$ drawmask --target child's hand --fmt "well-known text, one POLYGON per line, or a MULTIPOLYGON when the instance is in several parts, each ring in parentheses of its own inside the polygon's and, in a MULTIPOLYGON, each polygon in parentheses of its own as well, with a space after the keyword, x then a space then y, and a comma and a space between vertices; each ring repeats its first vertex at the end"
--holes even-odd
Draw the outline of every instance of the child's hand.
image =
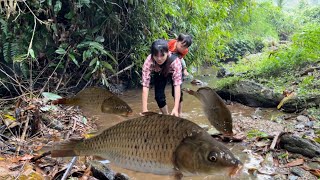
POLYGON ((183 74, 186 76, 190 75, 189 74, 187 71, 187 69, 184 69, 183 74))

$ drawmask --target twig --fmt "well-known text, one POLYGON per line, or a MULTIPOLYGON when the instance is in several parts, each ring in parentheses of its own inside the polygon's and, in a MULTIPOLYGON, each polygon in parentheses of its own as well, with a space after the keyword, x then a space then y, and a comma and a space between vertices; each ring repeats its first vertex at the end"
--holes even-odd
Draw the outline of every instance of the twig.
POLYGON ((274 138, 270 146, 270 149, 273 150, 274 150, 275 147, 277 143, 278 139, 282 133, 281 132, 277 132, 277 133, 274 138))
POLYGON ((68 176, 68 175, 70 172, 77 159, 77 157, 73 157, 71 161, 68 166, 68 167, 65 172, 62 178, 60 179, 62 180, 66 180, 68 176))
MULTIPOLYGON (((31 93, 31 97, 33 94, 33 81, 32 76, 33 68, 32 64, 33 60, 31 56, 30 65, 30 75, 29 84, 30 82, 29 86, 31 93)), ((32 46, 35 32, 36 28, 36 19, 34 16, 34 26, 32 35, 29 45, 27 54, 27 58, 28 58, 30 53, 30 49, 32 49, 32 46)))
POLYGON ((29 10, 32 14, 37 20, 38 21, 42 24, 49 24, 45 22, 44 22, 37 18, 37 17, 30 8, 26 2, 27 1, 23 1, 29 10))
POLYGON ((15 180, 18 180, 21 175, 22 172, 27 162, 28 162, 30 161, 26 161, 22 164, 24 165, 22 166, 20 171, 18 172, 20 173, 16 176, 15 180))
MULTIPOLYGON (((26 132, 28 128, 29 122, 29 115, 28 117, 27 115, 25 124, 21 138, 21 142, 25 140, 26 132)), ((21 148, 20 143, 17 149, 18 154, 21 148)))
POLYGON ((129 69, 131 69, 134 65, 134 61, 133 63, 120 71, 115 74, 112 75, 107 78, 107 80, 108 80, 113 77, 118 75, 129 69))
MULTIPOLYGON (((47 81, 42 88, 39 93, 40 95, 42 93, 52 77, 60 65, 60 64, 62 61, 62 60, 67 53, 65 53, 60 59, 58 63, 53 71, 50 76, 49 76, 47 81)), ((67 50, 68 53, 70 47, 70 45, 67 50)))

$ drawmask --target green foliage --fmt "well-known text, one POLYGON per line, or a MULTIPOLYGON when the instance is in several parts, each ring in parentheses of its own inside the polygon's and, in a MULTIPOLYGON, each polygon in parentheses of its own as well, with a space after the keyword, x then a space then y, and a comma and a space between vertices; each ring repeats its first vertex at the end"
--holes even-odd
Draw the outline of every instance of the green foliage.
POLYGON ((267 138, 268 136, 269 135, 264 132, 257 130, 250 130, 249 132, 248 130, 247 137, 250 138, 267 138))
POLYGON ((237 76, 232 76, 234 77, 229 77, 221 79, 219 79, 216 83, 216 87, 214 88, 219 89, 220 89, 224 87, 232 86, 233 85, 242 79, 241 77, 237 76))

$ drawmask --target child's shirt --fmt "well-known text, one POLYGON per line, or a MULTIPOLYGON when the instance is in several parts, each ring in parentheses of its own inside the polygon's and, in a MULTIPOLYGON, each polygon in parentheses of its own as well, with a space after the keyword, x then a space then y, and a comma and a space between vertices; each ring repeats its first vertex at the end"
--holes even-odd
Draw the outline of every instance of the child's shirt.
MULTIPOLYGON (((151 75, 152 72, 161 72, 161 68, 159 64, 157 64, 151 57, 151 53, 146 59, 143 66, 142 71, 142 86, 145 87, 149 87, 150 83, 151 75)), ((182 83, 182 66, 181 61, 176 59, 170 64, 170 68, 169 70, 172 75, 173 84, 174 86, 183 84, 182 83)))
POLYGON ((184 58, 185 56, 188 52, 188 48, 186 48, 186 50, 182 52, 177 52, 175 45, 177 41, 176 39, 171 39, 173 40, 169 40, 168 43, 168 47, 170 52, 174 52, 179 53, 180 57, 180 59, 184 58))

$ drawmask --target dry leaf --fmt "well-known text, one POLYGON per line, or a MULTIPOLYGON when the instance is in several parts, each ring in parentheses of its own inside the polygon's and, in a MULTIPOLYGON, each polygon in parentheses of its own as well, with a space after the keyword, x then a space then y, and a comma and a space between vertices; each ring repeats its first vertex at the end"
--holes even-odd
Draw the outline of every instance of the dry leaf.
POLYGON ((304 163, 304 159, 297 159, 293 161, 286 164, 285 167, 292 167, 302 165, 304 163))

